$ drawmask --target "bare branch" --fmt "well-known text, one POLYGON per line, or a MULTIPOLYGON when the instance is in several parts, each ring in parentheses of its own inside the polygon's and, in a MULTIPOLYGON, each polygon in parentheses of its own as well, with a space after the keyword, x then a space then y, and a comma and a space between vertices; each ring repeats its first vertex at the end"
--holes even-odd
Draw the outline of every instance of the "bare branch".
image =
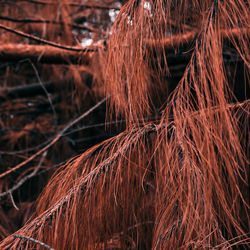
MULTIPOLYGON (((119 7, 106 5, 95 3, 78 3, 74 2, 64 3, 63 2, 59 4, 65 5, 69 5, 73 7, 80 7, 88 9, 90 8, 97 9, 109 10, 110 9, 120 10, 120 8, 119 7)), ((19 0, 19 2, 27 2, 35 4, 46 5, 53 5, 58 4, 57 2, 42 0, 19 0)))
POLYGON ((43 162, 45 157, 46 157, 47 153, 47 151, 45 151, 42 156, 37 167, 35 167, 35 169, 28 175, 21 179, 18 183, 8 190, 4 192, 0 193, 0 198, 4 197, 5 196, 10 195, 13 205, 15 204, 12 196, 12 193, 15 191, 20 187, 27 181, 33 177, 35 176, 43 162))
POLYGON ((0 24, 0 29, 2 29, 20 36, 36 41, 40 43, 46 44, 53 47, 69 51, 82 52, 92 52, 96 51, 101 48, 103 48, 104 47, 96 46, 89 46, 84 48, 79 46, 80 47, 75 47, 63 45, 50 41, 46 40, 30 34, 17 30, 14 29, 10 27, 0 24))
POLYGON ((4 20, 19 23, 40 23, 44 24, 44 23, 48 24, 61 25, 67 25, 73 28, 82 30, 86 30, 92 32, 97 32, 98 30, 98 29, 91 27, 85 26, 85 25, 70 23, 64 23, 53 20, 34 19, 30 18, 20 19, 13 18, 8 16, 2 16, 1 14, 0 19, 0 20, 4 20))

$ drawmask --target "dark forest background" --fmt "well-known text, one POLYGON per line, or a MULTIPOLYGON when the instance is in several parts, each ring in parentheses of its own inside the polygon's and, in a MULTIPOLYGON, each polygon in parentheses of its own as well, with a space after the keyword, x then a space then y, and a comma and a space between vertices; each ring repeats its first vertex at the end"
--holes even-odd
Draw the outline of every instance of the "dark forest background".
POLYGON ((29 217, 33 209, 33 204, 51 175, 57 168, 71 158, 79 154, 99 142, 116 134, 122 129, 122 120, 119 128, 112 126, 105 130, 105 103, 98 105, 85 119, 78 119, 104 97, 102 91, 94 86, 94 72, 100 70, 96 59, 98 50, 104 48, 110 33, 115 18, 125 1, 102 0, 98 1, 84 0, 74 1, 62 0, 8 1, 0 0, 0 7, 0 156, 1 174, 24 162, 23 166, 1 178, 0 183, 0 239, 4 238, 21 227, 29 217), (55 44, 60 45, 59 49, 55 44))
POLYGON ((125 249, 218 248, 249 247, 249 167, 249 29, 248 3, 244 0, 216 1, 126 0, 0 0, 0 239, 3 249, 27 247, 66 249, 125 249))

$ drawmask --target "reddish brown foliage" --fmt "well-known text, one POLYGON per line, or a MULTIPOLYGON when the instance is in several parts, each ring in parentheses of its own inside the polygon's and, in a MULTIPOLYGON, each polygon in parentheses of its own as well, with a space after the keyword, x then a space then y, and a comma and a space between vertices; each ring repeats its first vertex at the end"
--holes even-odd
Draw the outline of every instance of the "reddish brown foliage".
POLYGON ((98 58, 101 72, 93 71, 97 92, 104 88, 106 96, 110 96, 107 118, 124 116, 126 121, 126 131, 91 148, 81 155, 72 159, 55 173, 44 190, 37 203, 35 216, 13 235, 26 236, 26 238, 10 236, 4 239, 0 245, 3 249, 18 248, 28 249, 32 247, 43 248, 33 238, 55 249, 173 249, 248 248, 250 244, 249 231, 248 148, 249 100, 247 94, 250 62, 248 2, 243 0, 217 1, 179 0, 153 0, 143 1, 130 0, 123 6, 114 24, 107 51, 100 52, 98 58), (172 71, 170 65, 174 60, 169 54, 187 55, 182 74, 171 79, 172 71), (235 55, 240 66, 227 61, 227 54, 235 55), (151 117, 159 117, 159 121, 153 121, 151 117))

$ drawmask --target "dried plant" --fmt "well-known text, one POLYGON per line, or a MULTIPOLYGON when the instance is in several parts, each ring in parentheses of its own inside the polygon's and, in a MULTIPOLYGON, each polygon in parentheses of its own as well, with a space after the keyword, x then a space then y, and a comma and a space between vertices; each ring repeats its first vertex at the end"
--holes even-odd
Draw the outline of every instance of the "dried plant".
POLYGON ((124 116, 126 121, 126 131, 91 148, 81 155, 69 161, 54 174, 37 203, 35 215, 16 233, 4 239, 0 245, 1 249, 51 248, 56 249, 191 249, 212 249, 250 248, 249 230, 248 149, 249 100, 246 93, 249 82, 249 3, 243 0, 174 1, 170 0, 130 0, 122 8, 113 27, 107 50, 100 53, 99 58, 102 71, 95 74, 98 88, 105 88, 106 95, 110 96, 107 118, 124 116), (173 51, 190 53, 190 57, 180 80, 173 86, 168 85, 171 71, 168 65, 168 54, 173 51), (238 70, 237 64, 227 65, 225 55, 228 53, 236 55, 245 71, 238 70), (160 120, 151 122, 149 118, 161 114, 160 120), (244 93, 238 96, 237 87, 244 93), (232 70, 236 72, 236 77, 231 77, 232 70))

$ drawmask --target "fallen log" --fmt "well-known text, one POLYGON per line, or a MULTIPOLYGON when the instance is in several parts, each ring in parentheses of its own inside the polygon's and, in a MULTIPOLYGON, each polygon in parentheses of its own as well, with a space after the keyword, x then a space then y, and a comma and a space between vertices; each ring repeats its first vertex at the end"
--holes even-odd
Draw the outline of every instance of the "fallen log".
POLYGON ((18 61, 26 59, 36 63, 41 62, 39 63, 56 64, 83 64, 88 65, 92 52, 85 52, 73 51, 65 50, 47 45, 41 45, 19 44, 9 43, 7 44, 2 44, 0 47, 0 61, 9 62, 14 61, 18 61))

